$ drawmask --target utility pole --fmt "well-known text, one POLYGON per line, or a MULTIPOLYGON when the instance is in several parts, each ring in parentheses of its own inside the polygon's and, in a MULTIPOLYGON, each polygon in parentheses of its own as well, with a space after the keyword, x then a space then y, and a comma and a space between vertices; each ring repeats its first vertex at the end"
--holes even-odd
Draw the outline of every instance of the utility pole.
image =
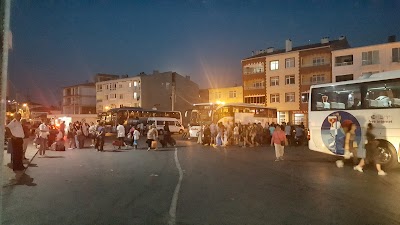
MULTIPOLYGON (((4 165, 3 167, 4 151, 4 140, 6 116, 6 100, 8 76, 7 77, 8 65, 9 37, 10 27, 9 29, 10 21, 10 16, 11 0, 3 0, 0 4, 0 10, 3 12, 0 12, 1 18, 0 32, 2 32, 2 51, 0 54, 2 54, 1 59, 1 85, 0 114, 0 151, 1 149, 0 158, 0 163, 2 164, 0 167, 0 177, 2 181, 4 175, 3 171, 4 165)), ((3 188, 0 188, 0 202, 3 202, 2 199, 3 194, 2 193, 3 188)), ((2 213, 0 213, 0 225, 2 224, 2 213)), ((3 212, 2 208, 2 204, 0 204, 0 212, 3 212)))
POLYGON ((175 107, 176 93, 176 72, 172 72, 172 92, 171 96, 172 104, 171 103, 172 107, 172 111, 175 111, 175 107))

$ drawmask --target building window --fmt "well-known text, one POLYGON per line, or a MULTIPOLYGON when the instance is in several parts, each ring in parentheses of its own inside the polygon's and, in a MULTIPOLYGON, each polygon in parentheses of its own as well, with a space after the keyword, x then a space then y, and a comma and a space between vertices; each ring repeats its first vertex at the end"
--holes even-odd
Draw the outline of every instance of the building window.
POLYGON ((304 103, 308 103, 309 99, 309 92, 304 92, 302 93, 301 94, 301 102, 304 103))
POLYGON ((324 83, 325 81, 325 75, 323 74, 319 74, 317 75, 313 75, 311 78, 311 83, 314 84, 324 83))
POLYGON ((222 97, 222 96, 221 92, 215 92, 215 99, 221 99, 222 97))
POLYGON ((137 87, 138 86, 138 82, 136 81, 134 81, 134 87, 137 87))
POLYGON ((116 83, 112 84, 110 86, 110 90, 116 90, 116 83))
POLYGON ((325 65, 323 64, 325 64, 324 61, 325 60, 324 57, 315 57, 317 58, 313 58, 313 66, 325 65))
POLYGON ((379 51, 378 50, 374 51, 362 52, 362 65, 366 65, 379 64, 379 51))
POLYGON ((270 98, 271 103, 279 103, 280 102, 279 95, 280 94, 272 94, 271 93, 270 98))
POLYGON ((336 76, 336 82, 346 81, 351 80, 353 80, 353 74, 349 74, 345 75, 342 75, 336 76))
POLYGON ((285 102, 294 102, 294 95, 295 97, 294 92, 288 92, 290 93, 285 93, 285 102))
POLYGON ((263 88, 263 86, 264 86, 262 81, 257 81, 253 83, 253 88, 258 89, 263 88))
POLYGON ((400 48, 393 48, 392 51, 392 62, 400 62, 400 48))
POLYGON ((286 58, 285 61, 285 68, 290 68, 295 67, 295 59, 294 57, 292 58, 286 58))
POLYGON ((102 86, 103 85, 99 84, 97 86, 97 91, 100 92, 102 91, 102 86))
POLYGON ((133 96, 134 100, 139 100, 139 94, 136 92, 134 92, 133 96))
POLYGON ((132 87, 132 82, 129 82, 129 85, 127 86, 132 87))
POLYGON ((245 103, 262 104, 265 104, 265 96, 259 96, 257 97, 245 97, 244 100, 245 103))
POLYGON ((121 84, 119 84, 119 88, 122 88, 124 86, 121 84))
POLYGON ((275 77, 271 77, 270 80, 270 86, 278 86, 279 84, 279 76, 273 76, 275 77))
POLYGON ((109 85, 107 83, 106 88, 108 91, 109 89, 109 85))
POLYGON ((117 98, 117 94, 110 94, 109 97, 111 99, 116 99, 117 98))
POLYGON ((119 98, 122 99, 123 99, 123 94, 120 94, 119 98))
POLYGON ((237 94, 236 96, 236 91, 229 91, 229 98, 236 98, 237 94))
POLYGON ((110 99, 109 98, 109 95, 105 95, 106 100, 110 99))
POLYGON ((286 75, 285 78, 285 83, 286 85, 291 84, 295 84, 295 75, 286 75))
POLYGON ((270 70, 278 70, 279 66, 279 61, 277 60, 273 60, 275 61, 270 61, 270 70))

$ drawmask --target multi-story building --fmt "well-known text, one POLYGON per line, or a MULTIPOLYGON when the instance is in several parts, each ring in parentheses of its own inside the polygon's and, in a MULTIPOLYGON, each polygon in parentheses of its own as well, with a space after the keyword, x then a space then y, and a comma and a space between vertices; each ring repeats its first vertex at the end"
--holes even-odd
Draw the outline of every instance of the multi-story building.
POLYGON ((67 114, 96 114, 96 89, 94 83, 84 83, 63 88, 63 96, 62 109, 62 113, 67 114))
POLYGON ((366 46, 332 51, 332 81, 343 81, 357 79, 365 74, 369 74, 400 69, 400 42, 396 42, 395 36, 390 36, 387 43, 366 46))
POLYGON ((96 83, 96 102, 97 112, 104 112, 111 108, 130 107, 141 107, 147 109, 155 108, 159 110, 172 110, 172 97, 174 92, 175 94, 174 110, 183 112, 191 108, 193 104, 199 102, 199 88, 197 84, 190 80, 189 76, 183 76, 173 72, 167 72, 159 73, 158 71, 154 71, 154 73, 149 75, 142 73, 136 76, 122 78, 118 79, 99 82, 96 83))
POLYGON ((341 37, 337 40, 329 41, 329 38, 322 38, 320 43, 311 44, 297 47, 292 47, 292 40, 286 40, 285 49, 274 50, 272 47, 258 52, 254 55, 246 59, 242 60, 243 74, 243 81, 244 103, 251 103, 264 104, 269 107, 273 107, 278 109, 278 122, 291 122, 297 124, 302 122, 307 123, 307 112, 308 92, 311 84, 331 82, 331 51, 335 49, 349 48, 348 42, 345 37, 341 37))
POLYGON ((209 89, 209 102, 214 103, 220 102, 227 103, 243 103, 243 87, 241 86, 237 86, 233 87, 217 88, 209 89))

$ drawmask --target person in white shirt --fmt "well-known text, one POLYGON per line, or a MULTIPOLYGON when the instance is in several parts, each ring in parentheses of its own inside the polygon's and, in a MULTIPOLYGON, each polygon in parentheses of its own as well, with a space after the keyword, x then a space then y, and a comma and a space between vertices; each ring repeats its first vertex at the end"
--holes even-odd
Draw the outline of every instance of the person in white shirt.
POLYGON ((234 140, 234 144, 237 145, 239 144, 239 127, 237 123, 236 123, 234 128, 233 130, 234 140))
POLYGON ((89 137, 91 138, 92 142, 93 143, 89 146, 93 147, 95 146, 96 134, 97 126, 93 123, 95 122, 91 122, 91 124, 89 128, 89 137))
POLYGON ((125 128, 122 124, 121 122, 117 127, 117 135, 119 142, 120 140, 120 146, 119 144, 118 149, 122 149, 121 148, 122 145, 126 146, 125 141, 124 143, 125 133, 125 128))
POLYGON ((140 136, 140 132, 136 129, 134 128, 136 127, 132 127, 131 131, 132 135, 132 140, 133 138, 132 146, 133 144, 134 149, 137 149, 138 145, 138 143, 140 136))
POLYGON ((47 125, 46 124, 46 119, 44 118, 42 118, 42 124, 39 125, 39 140, 40 146, 39 151, 39 155, 45 155, 45 152, 47 148, 47 140, 49 133, 49 129, 47 125))
POLYGON ((21 114, 17 113, 16 113, 14 119, 6 126, 9 130, 11 134, 12 156, 12 161, 13 171, 15 171, 16 175, 16 179, 18 179, 22 175, 25 168, 23 165, 22 157, 23 151, 23 143, 24 133, 22 125, 20 121, 21 119, 21 114))

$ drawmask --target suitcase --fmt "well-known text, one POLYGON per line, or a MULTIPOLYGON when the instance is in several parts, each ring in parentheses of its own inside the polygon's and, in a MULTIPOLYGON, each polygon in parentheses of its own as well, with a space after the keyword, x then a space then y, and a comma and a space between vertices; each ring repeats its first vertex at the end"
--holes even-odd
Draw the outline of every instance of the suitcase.
POLYGON ((151 147, 152 149, 156 149, 157 147, 157 141, 152 141, 151 143, 151 147))

